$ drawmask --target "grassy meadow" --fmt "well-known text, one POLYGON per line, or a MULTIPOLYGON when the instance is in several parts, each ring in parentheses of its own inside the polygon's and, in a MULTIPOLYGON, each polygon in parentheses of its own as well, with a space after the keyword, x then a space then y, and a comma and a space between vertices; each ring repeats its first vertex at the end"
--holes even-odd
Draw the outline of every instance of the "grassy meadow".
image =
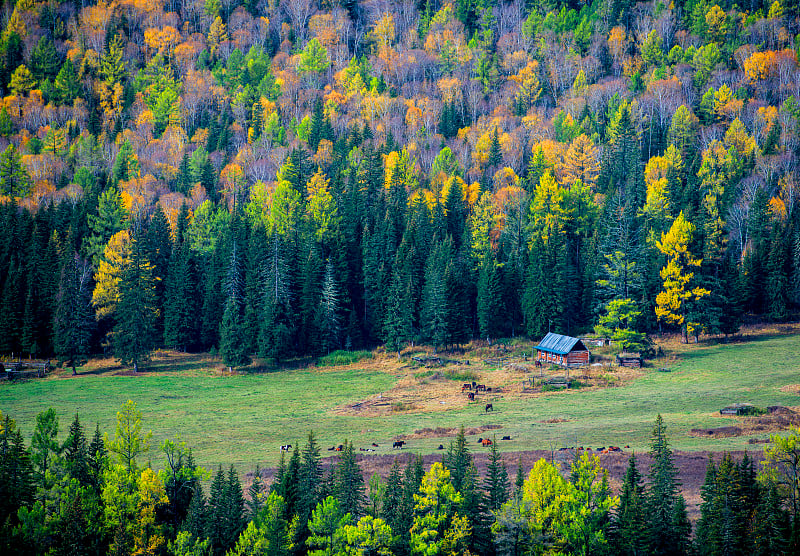
MULTIPOLYGON (((54 406, 60 417, 60 436, 65 437, 72 416, 77 410, 89 435, 98 421, 102 430, 112 435, 116 412, 125 400, 133 399, 143 413, 144 428, 152 429, 154 446, 166 438, 185 440, 194 450, 197 463, 209 467, 232 464, 243 470, 277 463, 280 444, 303 444, 309 430, 313 429, 326 456, 326 448, 350 439, 357 448, 379 444, 376 453, 391 453, 391 439, 425 428, 494 425, 502 427, 483 435, 510 435, 513 440, 500 443, 501 450, 554 449, 563 446, 628 446, 638 451, 645 450, 656 413, 663 414, 674 449, 688 450, 762 449, 761 445, 748 444, 749 438, 767 438, 768 432, 729 438, 699 438, 689 435, 690 429, 736 425, 735 419, 720 417, 718 409, 735 402, 748 402, 763 407, 771 405, 800 406, 800 334, 760 332, 730 344, 710 342, 687 346, 668 344, 668 361, 657 361, 637 377, 612 387, 524 395, 505 387, 506 393, 485 396, 469 404, 460 397, 436 397, 443 389, 458 391, 460 382, 446 379, 434 392, 427 381, 413 378, 428 375, 391 355, 379 354, 340 366, 309 365, 291 369, 229 375, 220 372, 220 363, 202 356, 159 358, 140 376, 132 376, 109 363, 86 368, 75 378, 65 369, 43 379, 0 384, 0 410, 16 419, 29 439, 37 413, 54 406), (409 410, 374 413, 349 410, 346 406, 391 392, 403 382, 406 393, 428 398, 428 404, 408 405, 409 410), (486 401, 492 401, 495 412, 483 412, 486 401), (659 372, 656 367, 668 365, 672 372, 659 372)), ((449 437, 410 437, 407 449, 428 453, 449 442, 449 437)), ((489 385, 494 377, 492 367, 473 364, 470 369, 489 385)), ((162 458, 158 451, 150 451, 151 462, 158 467, 162 458)))

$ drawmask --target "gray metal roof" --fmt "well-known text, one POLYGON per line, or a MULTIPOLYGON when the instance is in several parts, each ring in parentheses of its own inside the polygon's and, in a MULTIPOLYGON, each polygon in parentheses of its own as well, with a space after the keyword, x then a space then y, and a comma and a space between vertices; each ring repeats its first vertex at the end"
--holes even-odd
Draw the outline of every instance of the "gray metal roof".
POLYGON ((579 343, 582 344, 578 347, 583 351, 587 349, 578 338, 552 333, 548 333, 539 343, 535 348, 536 349, 559 354, 564 355, 568 353, 579 343))

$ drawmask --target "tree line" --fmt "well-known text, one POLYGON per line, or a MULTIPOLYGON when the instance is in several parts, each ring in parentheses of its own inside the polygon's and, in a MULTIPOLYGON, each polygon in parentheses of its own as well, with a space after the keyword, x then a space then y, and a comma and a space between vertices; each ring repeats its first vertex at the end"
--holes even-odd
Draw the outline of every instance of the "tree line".
POLYGON ((38 415, 29 446, 12 418, 5 416, 0 433, 0 545, 11 554, 167 554, 177 556, 314 555, 576 554, 669 555, 692 554, 795 554, 800 536, 798 528, 797 441, 800 430, 772 437, 760 467, 747 453, 738 461, 726 453, 718 463, 710 456, 701 495, 700 516, 692 532, 663 420, 659 414, 652 431, 649 454, 651 462, 645 480, 635 454, 631 456, 617 496, 613 492, 597 455, 578 453, 566 469, 542 458, 526 470, 520 461, 513 480, 495 443, 490 448, 486 473, 478 474, 462 428, 441 459, 426 469, 420 456, 412 454, 405 464, 397 457, 385 479, 376 473, 366 483, 352 444, 345 441, 339 457, 324 466, 313 431, 303 447, 282 456, 272 482, 267 486, 257 465, 245 494, 236 469, 208 471, 197 465, 187 444, 165 440, 157 450, 162 460, 160 471, 139 462, 151 451, 152 434, 145 429, 135 403, 128 401, 118 413, 114 435, 102 435, 98 425, 89 440, 77 413, 62 444, 59 440, 58 416, 52 408, 38 415))
POLYGON ((750 1, 747 11, 728 1, 693 0, 651 4, 598 0, 588 3, 473 0, 419 2, 373 9, 356 2, 339 3, 177 2, 25 2, 9 3, 0 46, 0 233, 0 352, 82 361, 90 353, 108 352, 136 368, 152 349, 215 350, 231 365, 243 365, 255 356, 281 359, 382 343, 396 352, 412 341, 444 348, 476 338, 598 331, 631 351, 647 348, 646 333, 679 330, 685 342, 704 334, 733 334, 746 319, 781 321, 795 316, 800 299, 800 237, 797 165, 799 128, 798 10, 791 3, 750 1))

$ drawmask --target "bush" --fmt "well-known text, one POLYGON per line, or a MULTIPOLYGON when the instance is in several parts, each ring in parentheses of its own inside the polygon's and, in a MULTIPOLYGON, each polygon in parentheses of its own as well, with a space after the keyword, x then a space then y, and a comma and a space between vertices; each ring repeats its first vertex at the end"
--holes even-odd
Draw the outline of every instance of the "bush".
POLYGON ((316 364, 318 366, 333 366, 348 365, 364 359, 371 359, 373 354, 369 351, 353 351, 337 350, 325 356, 318 358, 316 364))

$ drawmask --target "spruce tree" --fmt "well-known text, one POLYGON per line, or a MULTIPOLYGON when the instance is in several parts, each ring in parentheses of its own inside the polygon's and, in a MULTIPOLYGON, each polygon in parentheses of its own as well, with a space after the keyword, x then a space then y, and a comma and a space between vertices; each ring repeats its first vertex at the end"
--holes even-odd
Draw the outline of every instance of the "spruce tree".
POLYGON ((89 480, 96 496, 100 496, 103 484, 103 473, 108 465, 108 454, 103 437, 100 433, 98 422, 91 442, 89 446, 88 455, 89 480))
MULTIPOLYGON (((393 547, 395 553, 402 548, 402 544, 403 532, 408 520, 404 512, 403 500, 404 494, 403 478, 398 461, 395 459, 388 475, 381 505, 380 517, 387 523, 392 530, 395 536, 393 547)), ((405 548, 407 551, 407 542, 405 548)))
POLYGON ((491 139, 490 148, 487 161, 487 168, 493 168, 498 167, 503 161, 501 148, 499 138, 498 130, 495 128, 491 139))
POLYGON ((468 449, 464 426, 462 424, 454 441, 451 441, 443 458, 443 465, 450 471, 451 477, 451 482, 456 491, 461 492, 462 487, 466 477, 468 469, 472 463, 472 456, 468 449))
POLYGON ((249 344, 247 336, 243 312, 244 296, 244 287, 242 281, 243 264, 242 255, 239 249, 237 241, 233 242, 228 272, 227 287, 228 295, 219 329, 220 344, 219 350, 225 364, 229 366, 241 366, 249 364, 251 360, 248 351, 249 344))
POLYGON ((76 413, 73 421, 70 426, 68 435, 62 447, 62 451, 66 469, 70 476, 78 481, 82 486, 90 486, 89 463, 89 448, 85 436, 83 428, 80 422, 78 413, 76 413))
POLYGON ((210 539, 215 555, 220 555, 225 553, 229 547, 226 544, 227 521, 226 492, 226 483, 224 471, 220 465, 214 476, 210 489, 210 493, 208 502, 207 517, 205 521, 206 528, 204 536, 210 539))
POLYGON ((164 342, 166 346, 177 350, 184 351, 198 344, 197 337, 198 332, 197 317, 198 307, 197 303, 198 289, 196 268, 188 244, 184 242, 176 243, 171 254, 166 280, 164 296, 164 342))
POLYGON ((33 503, 34 490, 33 469, 28 451, 25 447, 21 432, 17 429, 14 421, 6 415, 0 434, 0 523, 6 524, 9 519, 13 525, 17 522, 17 509, 29 506, 33 503))
MULTIPOLYGON (((246 502, 246 520, 251 521, 256 520, 265 502, 267 493, 263 482, 261 478, 261 470, 257 464, 253 474, 253 479, 248 489, 248 496, 246 502)), ((281 455, 283 456, 283 451, 281 455)))
POLYGON ((245 507, 245 503, 241 486, 238 476, 232 464, 223 488, 223 522, 222 537, 226 552, 235 545, 238 538, 245 526, 244 511, 245 507))
POLYGON ((66 251, 62 263, 53 325, 54 337, 54 351, 61 361, 69 362, 72 368, 72 374, 77 375, 76 366, 84 363, 89 355, 91 338, 95 325, 95 321, 91 306, 91 268, 88 262, 70 251, 66 251))
POLYGON ((349 513, 356 521, 363 515, 366 499, 364 491, 364 482, 362 472, 356 460, 353 443, 345 441, 344 448, 334 474, 334 488, 343 514, 349 513))
POLYGON ((649 523, 650 540, 649 544, 654 555, 682 554, 681 548, 687 544, 686 531, 677 528, 685 526, 682 520, 686 517, 675 511, 678 499, 683 497, 679 494, 679 484, 677 480, 677 472, 666 434, 666 427, 659 413, 651 437, 651 445, 650 454, 653 461, 649 474, 649 486, 646 496, 646 506, 649 523))
POLYGON ((152 264, 147 260, 141 235, 135 232, 131 244, 130 255, 125 264, 119 286, 120 296, 115 315, 117 321, 114 328, 113 341, 115 355, 123 365, 132 364, 134 372, 138 372, 140 362, 147 361, 152 350, 156 345, 158 310, 156 303, 155 283, 152 264))
POLYGON ((645 491, 641 481, 641 476, 636 465, 635 453, 631 457, 623 480, 619 505, 616 510, 612 524, 610 537, 611 545, 615 553, 628 556, 636 556, 648 553, 649 532, 645 506, 645 491))
POLYGON ((504 503, 508 501, 509 495, 510 483, 507 470, 504 462, 497 448, 497 444, 494 440, 491 445, 487 467, 487 473, 484 482, 484 488, 486 492, 486 500, 487 510, 494 512, 499 510, 504 503))

